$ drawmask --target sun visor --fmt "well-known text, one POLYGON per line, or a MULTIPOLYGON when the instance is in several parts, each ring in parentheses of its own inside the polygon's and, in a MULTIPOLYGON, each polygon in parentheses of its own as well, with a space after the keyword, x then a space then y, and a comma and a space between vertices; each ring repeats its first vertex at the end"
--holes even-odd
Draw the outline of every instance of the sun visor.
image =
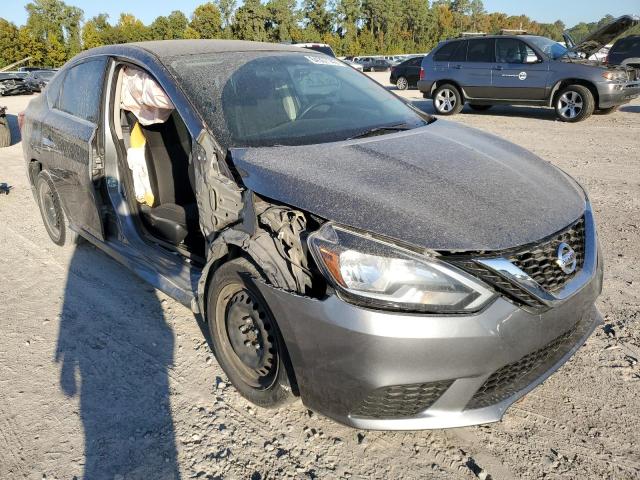
POLYGON ((140 123, 145 126, 164 122, 168 119, 175 107, 164 91, 150 75, 140 69, 132 67, 126 67, 123 71, 121 95, 121 108, 132 112, 138 119, 140 123))

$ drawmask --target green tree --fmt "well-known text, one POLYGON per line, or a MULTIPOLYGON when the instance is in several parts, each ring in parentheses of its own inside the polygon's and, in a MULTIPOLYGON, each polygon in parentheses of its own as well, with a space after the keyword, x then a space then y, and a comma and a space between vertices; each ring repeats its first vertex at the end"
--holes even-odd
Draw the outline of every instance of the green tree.
MULTIPOLYGON (((80 33, 80 26, 84 12, 77 7, 69 6, 60 0, 34 0, 25 6, 28 16, 26 25, 29 29, 30 35, 47 44, 51 43, 54 37, 64 50, 67 58, 79 52, 81 48, 80 33)), ((55 50, 57 58, 58 44, 56 44, 55 50)))
POLYGON ((267 41, 268 38, 265 26, 268 14, 265 7, 261 4, 259 0, 246 0, 242 6, 236 10, 234 22, 231 27, 234 37, 242 40, 267 41))
POLYGON ((19 52, 18 56, 22 59, 28 57, 32 57, 28 64, 40 66, 44 65, 47 59, 47 53, 46 44, 31 31, 30 27, 24 26, 18 30, 18 46, 19 52))
POLYGON ((149 28, 152 40, 180 39, 184 38, 185 31, 188 25, 188 20, 184 13, 180 11, 173 11, 167 16, 159 16, 153 21, 149 28))
POLYGON ((221 22, 222 22, 220 9, 213 3, 209 2, 199 6, 195 10, 191 18, 191 21, 188 27, 199 34, 197 38, 219 38, 221 34, 222 28, 221 22))
POLYGON ((112 38, 113 34, 111 25, 108 22, 108 15, 103 13, 93 17, 84 23, 82 30, 82 45, 84 49, 87 49, 101 46, 107 44, 112 43, 112 38))
POLYGON ((123 43, 143 41, 151 39, 151 34, 148 27, 145 26, 143 22, 138 19, 133 14, 121 13, 121 14, 117 23, 111 30, 107 30, 109 42, 107 43, 123 43))
POLYGON ((223 29, 230 28, 236 8, 237 4, 237 0, 217 0, 217 4, 221 14, 222 24, 223 29))
POLYGON ((19 44, 18 39, 18 29, 15 24, 0 17, 0 68, 10 64, 16 61, 20 60, 19 44))
POLYGON ((321 37, 332 32, 333 28, 333 15, 327 8, 327 4, 326 0, 304 0, 302 10, 302 15, 307 29, 321 37))
POLYGON ((266 5, 267 15, 267 20, 266 25, 268 38, 272 41, 277 42, 283 42, 296 40, 300 37, 299 33, 300 29, 298 25, 300 18, 296 0, 270 0, 266 5))

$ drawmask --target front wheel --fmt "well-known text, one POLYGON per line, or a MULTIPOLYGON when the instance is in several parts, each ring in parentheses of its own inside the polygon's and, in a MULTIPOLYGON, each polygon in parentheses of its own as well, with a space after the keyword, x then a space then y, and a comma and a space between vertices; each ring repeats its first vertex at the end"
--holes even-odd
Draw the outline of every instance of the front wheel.
POLYGON ((215 356, 226 375, 241 395, 256 405, 266 408, 276 408, 294 399, 287 371, 288 356, 276 322, 266 302, 255 285, 254 280, 262 277, 256 268, 248 259, 238 258, 223 265, 215 272, 208 290, 207 307, 207 319, 215 356))
POLYGON ((396 85, 399 90, 406 90, 409 88, 409 84, 407 79, 403 76, 402 76, 397 79, 396 85))
POLYGON ((463 107, 463 102, 461 93, 454 85, 448 84, 444 84, 436 89, 433 95, 433 106, 437 113, 443 115, 451 115, 459 113, 463 107))
POLYGON ((557 93, 555 100, 555 111, 561 121, 573 123, 585 120, 594 113, 595 103, 593 95, 589 89, 581 85, 571 85, 564 88, 557 93))

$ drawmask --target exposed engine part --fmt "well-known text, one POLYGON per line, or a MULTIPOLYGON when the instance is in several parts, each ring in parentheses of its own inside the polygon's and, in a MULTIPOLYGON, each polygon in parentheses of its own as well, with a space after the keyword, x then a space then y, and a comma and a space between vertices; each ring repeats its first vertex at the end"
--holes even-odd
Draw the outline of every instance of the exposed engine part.
POLYGON ((277 206, 271 206, 262 211, 258 216, 260 225, 265 227, 277 236, 272 240, 281 256, 287 260, 292 274, 296 282, 296 291, 303 294, 312 286, 311 273, 308 267, 307 257, 302 236, 306 233, 307 221, 302 212, 285 207, 277 206))

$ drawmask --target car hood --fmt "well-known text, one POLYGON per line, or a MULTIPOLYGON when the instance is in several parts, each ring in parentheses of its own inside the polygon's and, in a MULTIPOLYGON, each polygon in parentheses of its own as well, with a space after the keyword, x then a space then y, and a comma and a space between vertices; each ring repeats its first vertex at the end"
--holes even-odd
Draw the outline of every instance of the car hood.
POLYGON ((439 119, 430 125, 413 130, 362 139, 307 146, 231 149, 231 158, 246 187, 261 195, 336 222, 429 249, 453 251, 470 250, 499 250, 537 241, 560 230, 581 216, 585 207, 584 194, 579 186, 564 173, 524 149, 491 135, 439 119))
POLYGON ((627 30, 640 23, 640 18, 629 15, 624 15, 605 25, 587 37, 577 44, 573 40, 566 31, 563 35, 567 48, 571 51, 585 54, 587 59, 597 52, 627 30))

